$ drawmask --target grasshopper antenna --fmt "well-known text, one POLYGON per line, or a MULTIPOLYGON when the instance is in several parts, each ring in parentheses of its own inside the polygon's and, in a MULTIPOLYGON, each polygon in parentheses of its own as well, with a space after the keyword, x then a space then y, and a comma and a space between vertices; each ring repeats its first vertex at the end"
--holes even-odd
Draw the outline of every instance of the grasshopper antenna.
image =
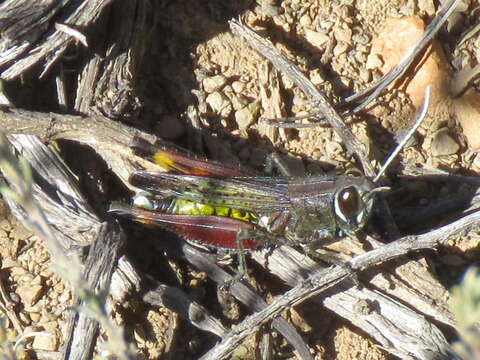
POLYGON ((420 111, 416 121, 414 125, 405 135, 393 152, 389 156, 377 175, 374 177, 373 181, 375 184, 384 173, 393 160, 398 154, 421 124, 425 118, 427 114, 430 100, 431 86, 428 86, 425 91, 424 100, 420 111))

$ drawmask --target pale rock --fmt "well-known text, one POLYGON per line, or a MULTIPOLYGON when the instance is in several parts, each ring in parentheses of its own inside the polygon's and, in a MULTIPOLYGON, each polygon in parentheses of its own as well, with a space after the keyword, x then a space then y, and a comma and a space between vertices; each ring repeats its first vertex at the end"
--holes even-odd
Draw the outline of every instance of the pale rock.
POLYGON ((463 129, 463 133, 467 140, 469 147, 474 150, 480 150, 480 93, 473 89, 469 89, 460 97, 453 100, 453 104, 457 119, 463 129))
POLYGON ((35 276, 30 272, 26 272, 17 278, 17 283, 22 285, 27 284, 30 286, 35 276))
POLYGON ((37 323, 39 322, 41 318, 41 314, 37 312, 30 312, 29 314, 30 318, 33 323, 37 323))
POLYGON ((245 89, 245 83, 241 81, 233 81, 231 85, 234 92, 238 94, 242 93, 245 89))
POLYGON ((221 116, 226 117, 228 117, 232 111, 232 105, 227 97, 223 94, 219 92, 216 92, 209 94, 206 99, 207 104, 211 107, 212 110, 221 116))
POLYGON ((0 228, 8 232, 11 231, 12 227, 12 226, 11 222, 6 219, 1 219, 0 222, 0 228))
POLYGON ((32 348, 38 350, 50 351, 54 351, 57 350, 58 345, 58 341, 56 337, 52 334, 44 333, 46 334, 40 334, 35 336, 32 344, 32 348))
POLYGON ((412 16, 415 14, 416 8, 416 0, 407 0, 407 1, 402 7, 400 10, 400 13, 406 16, 412 16))
POLYGON ((260 16, 275 17, 283 13, 283 8, 279 6, 277 6, 276 1, 271 0, 267 1, 263 0, 265 1, 258 1, 259 5, 260 6, 257 6, 255 10, 260 16))
POLYGON ((359 71, 359 77, 364 83, 368 83, 370 81, 371 77, 371 72, 367 69, 362 67, 359 71))
POLYGON ((339 41, 337 45, 334 47, 333 52, 334 56, 338 56, 344 53, 348 50, 348 44, 342 41, 339 41))
POLYGON ((30 285, 25 285, 19 286, 16 290, 16 292, 19 296, 24 304, 28 306, 31 306, 36 303, 43 293, 43 286, 41 285, 34 285, 28 284, 30 285))
POLYGON ((319 25, 320 25, 320 27, 328 32, 333 28, 335 22, 326 20, 327 21, 321 21, 319 25))
POLYGON ((245 129, 256 121, 260 108, 260 101, 256 101, 235 112, 235 120, 240 130, 241 129, 245 129))
POLYGON ((334 34, 334 35, 338 42, 339 41, 347 43, 350 43, 352 38, 352 29, 347 27, 346 28, 340 27, 339 27, 335 29, 334 34))
POLYGON ((23 309, 24 311, 29 313, 29 315, 32 313, 39 313, 45 305, 45 300, 43 299, 41 299, 32 306, 26 305, 25 305, 23 309))
POLYGON ((328 35, 324 33, 318 32, 312 30, 306 29, 305 32, 305 38, 311 45, 316 47, 320 49, 322 49, 329 39, 328 35))
POLYGON ((435 6, 433 2, 433 0, 419 0, 418 3, 418 7, 420 11, 424 11, 427 15, 431 16, 435 14, 436 11, 435 6))
POLYGON ((367 58, 366 67, 366 69, 370 70, 375 69, 382 67, 383 63, 382 59, 376 54, 374 53, 370 53, 367 58))
POLYGON ((68 291, 64 291, 63 294, 62 292, 58 298, 58 299, 61 304, 67 304, 67 303, 71 298, 71 293, 68 291))
POLYGON ((27 325, 29 326, 25 326, 23 330, 23 334, 30 334, 36 332, 40 332, 44 330, 42 326, 36 325, 27 325))
POLYGON ((47 333, 55 333, 58 329, 58 322, 56 321, 47 321, 49 322, 42 323, 43 328, 44 328, 47 333))
POLYGON ((309 15, 307 14, 305 14, 301 16, 299 20, 299 23, 304 27, 310 26, 312 21, 309 15))
POLYGON ((247 106, 249 106, 248 105, 250 101, 246 98, 240 95, 241 96, 232 96, 232 98, 230 99, 234 110, 239 110, 247 106))
POLYGON ((41 314, 41 318, 39 322, 43 324, 47 324, 53 321, 56 321, 57 316, 54 314, 50 312, 43 310, 41 314))
POLYGON ((227 80, 226 76, 220 75, 217 75, 203 79, 203 86, 206 93, 211 93, 215 92, 219 90, 226 84, 227 80))
POLYGON ((6 269, 19 267, 19 265, 17 261, 12 259, 13 258, 4 258, 6 259, 2 259, 1 266, 2 269, 6 269))
POLYGON ((319 69, 313 69, 315 70, 311 71, 309 77, 311 82, 315 85, 319 85, 325 82, 324 77, 320 72, 319 69))
POLYGON ((450 136, 448 128, 442 128, 436 132, 433 136, 431 147, 432 153, 434 156, 438 156, 451 155, 457 153, 460 147, 458 143, 450 136))
POLYGON ((28 271, 24 268, 19 266, 15 266, 10 269, 10 273, 12 277, 17 278, 23 277, 24 275, 28 273, 28 271))
MULTIPOLYGON (((382 58, 384 63, 380 70, 383 74, 387 73, 403 59, 423 36, 425 27, 423 22, 420 17, 416 16, 401 18, 393 18, 386 20, 378 35, 372 42, 371 54, 376 54, 382 58)), ((428 85, 432 86, 430 105, 433 109, 438 103, 444 102, 449 96, 448 94, 452 76, 448 63, 441 47, 437 40, 433 40, 423 59, 420 60, 421 66, 414 69, 415 73, 406 86, 405 90, 409 95, 414 106, 418 108, 423 102, 425 90, 428 85)))
POLYGON ((32 280, 30 284, 31 285, 40 285, 42 284, 42 280, 41 276, 37 275, 32 279, 32 280))

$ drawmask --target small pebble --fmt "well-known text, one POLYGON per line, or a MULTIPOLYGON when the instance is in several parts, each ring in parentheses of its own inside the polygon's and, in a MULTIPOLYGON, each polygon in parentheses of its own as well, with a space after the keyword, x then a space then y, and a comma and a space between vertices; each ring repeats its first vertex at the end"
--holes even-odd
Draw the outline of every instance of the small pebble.
POLYGON ((17 261, 11 258, 6 258, 2 260, 1 264, 1 268, 3 269, 7 269, 19 267, 19 265, 17 261))
POLYGON ((277 16, 283 13, 283 8, 279 6, 276 5, 274 1, 268 1, 262 0, 264 1, 258 1, 259 5, 261 5, 256 8, 256 12, 260 15, 268 16, 272 17, 277 16))
POLYGON ((333 52, 334 56, 338 56, 346 52, 348 48, 348 44, 342 41, 341 41, 334 47, 333 52))
POLYGON ((228 117, 232 111, 232 106, 228 98, 223 94, 219 92, 216 92, 209 94, 206 99, 207 104, 210 106, 213 111, 221 116, 226 117, 228 117))
POLYGON ((417 1, 413 0, 407 0, 406 4, 400 9, 400 13, 405 16, 413 16, 415 13, 416 8, 415 3, 417 1))
POLYGON ((234 110, 239 110, 247 106, 249 106, 248 105, 250 101, 244 97, 242 96, 232 96, 231 101, 232 105, 234 110))
POLYGON ((311 25, 312 22, 310 16, 308 14, 304 14, 299 20, 299 22, 303 27, 307 27, 311 25))
POLYGON ((428 15, 430 16, 434 15, 436 11, 435 6, 432 0, 419 0, 418 3, 418 7, 420 11, 424 12, 428 15))
POLYGON ((357 43, 364 46, 370 43, 370 39, 368 35, 361 33, 362 34, 358 34, 352 35, 352 40, 357 43))
POLYGON ((319 22, 319 24, 320 28, 326 30, 327 32, 333 27, 334 23, 329 21, 323 21, 319 22))
POLYGON ((69 301, 71 297, 71 293, 67 291, 66 291, 61 294, 60 295, 58 299, 60 303, 65 304, 69 301))
POLYGON ((371 72, 367 69, 363 67, 361 67, 359 73, 359 77, 364 83, 368 83, 371 79, 371 72))
POLYGON ((311 45, 316 47, 320 49, 324 48, 325 44, 329 41, 329 36, 323 33, 314 31, 312 30, 306 29, 305 32, 305 38, 311 45))
POLYGON ((44 333, 46 334, 42 334, 36 335, 33 341, 32 346, 33 349, 40 350, 49 351, 53 351, 57 350, 58 345, 58 341, 56 336, 54 334, 44 333))
POLYGON ((38 323, 41 317, 41 314, 37 312, 30 312, 29 314, 30 318, 33 323, 38 323))
POLYGON ((241 81, 234 81, 231 85, 233 90, 238 94, 242 93, 245 89, 245 83, 241 81))
POLYGON ((10 275, 14 278, 19 278, 25 275, 25 274, 29 272, 24 268, 20 266, 15 266, 10 269, 10 275))
POLYGON ((382 60, 381 59, 377 54, 373 53, 372 53, 368 55, 366 65, 366 69, 371 70, 380 68, 383 64, 382 60))
POLYGON ((22 286, 17 287, 16 292, 20 297, 23 303, 28 306, 31 306, 37 302, 42 295, 43 293, 43 286, 41 285, 22 285, 22 286))
POLYGON ((241 129, 245 129, 254 123, 257 119, 260 108, 260 101, 255 101, 249 105, 235 112, 235 120, 240 130, 241 129))
POLYGON ((448 128, 442 128, 434 134, 431 146, 432 154, 435 156, 453 155, 453 154, 457 153, 460 147, 458 143, 450 136, 448 128))
POLYGON ((469 147, 473 150, 480 150, 480 93, 473 89, 469 89, 460 97, 453 100, 453 104, 457 119, 461 126, 469 147))
MULTIPOLYGON (((367 62, 367 54, 363 52, 359 51, 356 51, 355 54, 355 60, 356 60, 358 64, 363 64, 367 62)), ((364 68, 366 69, 365 66, 364 68)), ((357 50, 359 50, 358 48, 357 50)))
POLYGON ((340 42, 350 43, 352 38, 352 30, 349 28, 348 28, 339 27, 335 29, 334 34, 335 38, 340 42))
POLYGON ((205 92, 210 93, 212 93, 219 90, 226 84, 227 80, 225 76, 221 75, 216 75, 211 77, 203 79, 203 85, 205 92))
POLYGON ((12 224, 6 219, 1 219, 0 222, 0 228, 8 232, 11 231, 12 227, 12 224))

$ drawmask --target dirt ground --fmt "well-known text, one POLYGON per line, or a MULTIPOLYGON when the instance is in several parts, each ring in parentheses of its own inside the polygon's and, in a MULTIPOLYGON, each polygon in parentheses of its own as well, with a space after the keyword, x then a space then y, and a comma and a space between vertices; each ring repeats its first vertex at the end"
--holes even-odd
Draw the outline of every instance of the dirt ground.
MULTIPOLYGON (((346 154, 338 136, 328 127, 294 130, 276 129, 259 122, 259 117, 274 118, 309 114, 309 102, 292 81, 272 68, 268 62, 229 31, 227 20, 238 17, 277 46, 334 102, 366 87, 384 74, 387 60, 371 51, 380 41, 377 36, 388 19, 417 16, 428 24, 439 7, 439 2, 431 0, 411 1, 364 0, 320 1, 299 0, 275 1, 191 1, 158 1, 151 15, 157 22, 140 71, 143 106, 137 125, 150 129, 156 134, 215 160, 238 163, 262 172, 266 155, 274 151, 280 152, 295 172, 339 174, 360 172, 352 157, 346 154), (191 111, 198 111, 198 123, 191 122, 191 111)), ((4 206, 0 223, 0 251, 4 305, 13 307, 19 323, 8 322, 9 336, 17 340, 20 333, 24 335, 26 348, 38 351, 41 358, 58 358, 65 323, 64 314, 73 296, 67 286, 49 267, 49 256, 42 243, 13 218, 4 206)), ((456 117, 457 101, 448 91, 438 90, 427 121, 421 128, 414 144, 403 152, 403 164, 461 174, 477 175, 480 170, 480 157, 472 124, 463 126, 471 132, 465 134, 456 117)), ((141 358, 196 359, 218 340, 213 336, 201 333, 167 309, 150 308, 132 300, 130 304, 113 304, 112 311, 114 318, 125 327, 141 358)), ((394 357, 379 349, 369 337, 323 309, 313 309, 305 304, 285 315, 294 322, 317 359, 389 359, 394 357), (314 319, 320 312, 322 320, 314 319)), ((378 166, 394 145, 395 139, 408 126, 416 111, 414 90, 405 85, 391 90, 353 118, 352 129, 359 140, 368 145, 378 166)), ((478 19, 480 2, 472 0, 463 3, 439 38, 439 45, 444 53, 437 62, 441 76, 454 78, 457 71, 480 64, 480 38, 478 33, 457 47, 458 38, 478 19)), ((438 256, 454 275, 445 279, 446 287, 455 281, 463 269, 475 260, 478 238, 458 239, 453 251, 438 256)), ((171 264, 172 268, 178 265, 183 288, 202 303, 216 292, 202 275, 180 264, 171 264)), ((250 339, 233 358, 252 358, 257 339, 250 339)), ((271 300, 284 290, 280 283, 276 289, 265 290, 264 296, 271 300)), ((441 188, 428 196, 437 197, 453 189, 441 188)), ((480 92, 479 82, 469 85, 471 91, 480 92)), ((415 85, 423 90, 428 81, 415 85)), ((294 356, 286 349, 285 359, 294 356)), ((277 334, 277 346, 284 345, 277 334)), ((396 37, 399 44, 406 38, 396 37)), ((240 313, 249 313, 242 307, 240 313)), ((155 267, 151 259, 148 266, 155 267)))

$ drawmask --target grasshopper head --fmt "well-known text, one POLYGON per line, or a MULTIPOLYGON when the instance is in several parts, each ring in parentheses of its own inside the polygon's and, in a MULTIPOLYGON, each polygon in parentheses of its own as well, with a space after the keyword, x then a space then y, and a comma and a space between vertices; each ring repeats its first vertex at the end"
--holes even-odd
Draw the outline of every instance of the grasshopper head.
POLYGON ((374 187, 373 183, 366 179, 356 179, 356 181, 351 181, 340 187, 335 194, 333 208, 336 219, 341 231, 346 234, 351 234, 363 228, 370 217, 375 197, 375 193, 389 189, 384 187, 374 187))

